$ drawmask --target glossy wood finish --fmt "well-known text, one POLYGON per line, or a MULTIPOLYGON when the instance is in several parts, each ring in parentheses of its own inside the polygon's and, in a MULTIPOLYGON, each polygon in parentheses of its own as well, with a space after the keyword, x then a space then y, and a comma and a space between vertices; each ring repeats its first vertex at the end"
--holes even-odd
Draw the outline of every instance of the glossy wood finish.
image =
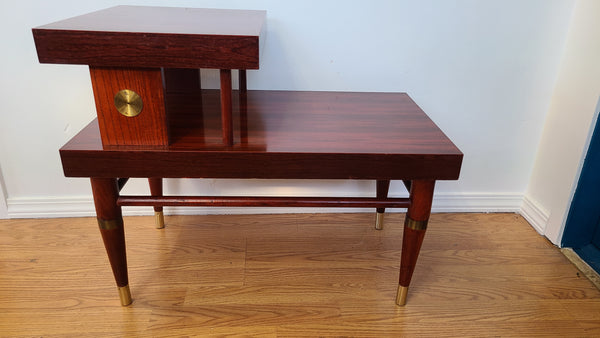
POLYGON ((34 28, 33 33, 40 63, 83 64, 97 66, 124 67, 143 67, 241 69, 259 69, 259 48, 266 12, 262 11, 128 6, 119 6, 34 28))
MULTIPOLYGON (((221 130, 220 92, 204 90, 200 101, 192 95, 168 95, 166 108, 173 113, 169 127, 171 135, 176 135, 168 147, 149 147, 103 146, 99 140, 96 123, 91 124, 60 150, 66 176, 135 177, 176 177, 334 179, 373 179, 378 180, 376 198, 245 197, 157 196, 119 196, 112 207, 146 205, 157 207, 172 205, 205 206, 287 206, 375 207, 381 210, 386 207, 408 207, 408 218, 417 221, 427 221, 431 208, 435 179, 457 179, 463 155, 406 94, 378 93, 301 92, 249 91, 232 99, 232 120, 247 124, 246 137, 230 146, 224 145, 221 130), (402 179, 410 189, 410 200, 386 198, 390 179, 402 179)), ((411 280, 425 232, 405 227, 399 285, 408 286, 411 280)))
POLYGON ((198 101, 187 95, 168 97, 168 110, 172 117, 170 129, 172 141, 168 148, 154 147, 103 147, 98 132, 97 122, 93 122, 60 150, 65 175, 71 177, 176 177, 253 178, 333 179, 430 179, 453 180, 458 178, 463 155, 444 134, 406 94, 395 93, 300 92, 278 91, 248 91, 246 100, 240 100, 236 90, 233 101, 234 145, 229 147, 222 144, 219 90, 203 90, 202 100, 198 101), (247 114, 247 139, 242 143, 238 130, 241 110, 247 114), (240 108, 240 102, 247 104, 240 108))
MULTIPOLYGON (((435 179, 458 179, 463 154, 406 94, 390 93, 247 91, 245 70, 258 68, 258 53, 265 12, 120 6, 33 29, 40 62, 90 64, 99 122, 93 122, 60 150, 66 177, 91 177, 99 223, 118 286, 127 285, 127 271, 120 205, 150 205, 156 208, 171 205, 376 207, 379 213, 386 207, 408 207, 409 219, 419 221, 428 219, 435 179), (377 179, 376 198, 245 197, 163 197, 161 180, 165 177, 319 179, 377 179), (113 103, 114 95, 123 88, 138 92, 144 103, 142 113, 132 119, 117 113, 113 103), (220 91, 202 91, 195 84, 195 73, 174 68, 220 68, 220 91), (152 196, 119 196, 118 177, 148 177, 152 196), (390 179, 412 180, 410 198, 387 198, 390 179), (240 90, 233 95, 231 69, 239 69, 240 90)), ((404 240, 400 281, 410 281, 422 241, 422 233, 415 237, 409 233, 404 240)), ((123 305, 130 304, 130 297, 121 297, 123 305)))
POLYGON ((100 132, 103 144, 108 145, 147 145, 166 146, 169 142, 167 129, 162 77, 160 68, 147 69, 133 68, 116 68, 90 67, 90 71, 95 100, 100 132), (133 117, 123 116, 115 107, 114 98, 117 93, 125 89, 132 90, 142 97, 143 105, 141 113, 133 117))
POLYGON ((231 69, 220 69, 220 96, 221 112, 222 134, 222 141, 224 145, 229 146, 233 145, 233 131, 232 108, 232 78, 231 69))
POLYGON ((399 281, 399 286, 409 287, 411 280, 422 245, 426 230, 424 229, 413 229, 408 226, 408 219, 421 222, 428 222, 430 215, 433 197, 435 182, 434 180, 412 180, 410 195, 410 205, 407 211, 404 229, 402 247, 401 263, 399 281))
POLYGON ((401 208, 408 208, 410 203, 408 198, 364 198, 342 197, 259 197, 225 196, 165 196, 161 197, 149 196, 122 196, 116 201, 119 206, 217 206, 244 207, 338 207, 361 208, 378 207, 401 208))
POLYGON ((108 229, 104 229, 100 226, 100 231, 113 273, 116 283, 118 287, 123 287, 128 285, 128 276, 126 251, 123 222, 121 209, 116 202, 119 194, 117 180, 106 178, 91 178, 91 182, 97 218, 99 222, 112 221, 116 228, 108 229))

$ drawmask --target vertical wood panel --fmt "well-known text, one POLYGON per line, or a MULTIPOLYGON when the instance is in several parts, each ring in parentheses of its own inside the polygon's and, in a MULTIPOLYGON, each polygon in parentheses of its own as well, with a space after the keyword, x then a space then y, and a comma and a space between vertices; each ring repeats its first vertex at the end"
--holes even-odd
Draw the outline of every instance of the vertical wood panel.
POLYGON ((233 145, 233 131, 232 108, 232 86, 231 69, 220 69, 220 83, 221 105, 222 126, 223 140, 224 145, 233 145))
POLYGON ((111 68, 90 67, 91 76, 99 124, 103 145, 168 145, 168 139, 163 88, 160 68, 146 69, 111 68), (129 89, 135 91, 143 99, 143 107, 141 113, 134 117, 127 117, 119 113, 114 104, 114 96, 122 89, 129 89))

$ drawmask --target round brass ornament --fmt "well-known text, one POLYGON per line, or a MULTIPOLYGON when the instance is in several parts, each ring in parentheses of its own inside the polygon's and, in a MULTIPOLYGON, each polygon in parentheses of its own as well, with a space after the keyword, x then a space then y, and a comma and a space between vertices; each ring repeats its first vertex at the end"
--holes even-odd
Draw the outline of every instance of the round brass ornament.
POLYGON ((140 114, 143 107, 143 103, 142 99, 134 90, 125 89, 120 91, 115 95, 114 99, 114 103, 117 110, 123 115, 129 117, 134 117, 140 114))

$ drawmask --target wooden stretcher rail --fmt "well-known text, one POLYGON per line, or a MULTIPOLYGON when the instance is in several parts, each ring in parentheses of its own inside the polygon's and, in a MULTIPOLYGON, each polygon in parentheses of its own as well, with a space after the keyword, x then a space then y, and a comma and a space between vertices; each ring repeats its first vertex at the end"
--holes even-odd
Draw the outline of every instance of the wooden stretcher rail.
POLYGON ((146 196, 120 196, 117 201, 117 205, 122 206, 151 206, 155 207, 166 206, 218 206, 241 207, 346 207, 369 208, 407 208, 411 205, 409 198, 379 198, 345 197, 265 197, 211 196, 200 197, 192 196, 164 196, 160 197, 146 196))

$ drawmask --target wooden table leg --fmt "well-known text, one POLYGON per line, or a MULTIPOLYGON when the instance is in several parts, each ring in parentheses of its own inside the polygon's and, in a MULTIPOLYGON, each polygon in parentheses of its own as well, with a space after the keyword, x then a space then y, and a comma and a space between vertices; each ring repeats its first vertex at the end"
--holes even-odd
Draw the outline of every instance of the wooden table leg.
MULTIPOLYGON (((163 182, 162 178, 148 178, 150 188, 151 196, 154 197, 163 197, 163 182)), ((163 206, 154 207, 156 228, 161 229, 165 227, 163 210, 163 206)))
POLYGON ((231 69, 220 69, 220 89, 221 105, 222 127, 223 143, 226 145, 233 145, 233 131, 232 108, 232 86, 231 69))
POLYGON ((122 306, 130 305, 132 301, 129 288, 123 220, 121 211, 121 207, 117 206, 117 199, 119 195, 118 184, 116 178, 91 178, 91 182, 98 223, 103 240, 118 288, 122 306))
MULTIPOLYGON (((390 180, 376 180, 376 197, 383 199, 387 198, 388 193, 390 184, 390 180)), ((376 208, 376 220, 375 229, 382 230, 383 226, 383 223, 385 208, 376 208)))
POLYGON ((240 93, 246 93, 247 91, 247 81, 246 70, 244 69, 239 69, 238 72, 239 85, 239 89, 240 93))
POLYGON ((417 260, 426 230, 431 210, 435 181, 433 180, 413 180, 411 185, 410 194, 411 203, 406 214, 403 237, 399 283, 396 301, 398 305, 403 306, 406 302, 408 288, 416 265, 417 260))

